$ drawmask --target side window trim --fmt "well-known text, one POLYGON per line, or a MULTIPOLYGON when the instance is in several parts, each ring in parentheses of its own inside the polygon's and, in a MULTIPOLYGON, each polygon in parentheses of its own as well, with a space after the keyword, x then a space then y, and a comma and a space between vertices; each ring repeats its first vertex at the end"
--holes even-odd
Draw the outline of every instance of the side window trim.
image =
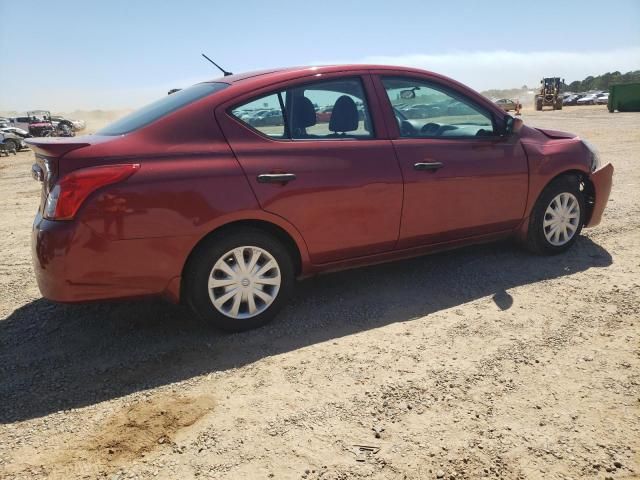
POLYGON ((277 95, 283 119, 284 127, 284 131, 283 138, 291 140, 291 135, 290 128, 288 118, 288 113, 284 102, 282 98, 282 91, 278 91, 277 95))
POLYGON ((497 120, 494 113, 467 96, 463 93, 437 81, 432 79, 426 79, 421 77, 408 75, 393 75, 377 74, 381 86, 383 91, 383 100, 387 102, 392 112, 394 111, 394 107, 387 93, 384 83, 384 79, 394 79, 419 82, 427 87, 441 92, 475 109, 481 114, 491 121, 492 127, 492 135, 488 136, 466 136, 462 135, 458 136, 453 135, 444 137, 440 136, 403 136, 401 130, 396 140, 401 140, 406 139, 413 140, 422 139, 427 140, 486 141, 490 140, 494 141, 501 137, 498 126, 497 120))

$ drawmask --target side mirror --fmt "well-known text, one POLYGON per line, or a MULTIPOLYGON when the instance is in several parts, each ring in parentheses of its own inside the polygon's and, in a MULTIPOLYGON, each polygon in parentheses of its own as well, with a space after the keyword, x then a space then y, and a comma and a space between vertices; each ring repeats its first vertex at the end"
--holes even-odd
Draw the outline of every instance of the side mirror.
POLYGON ((507 115, 505 121, 505 136, 508 136, 512 134, 516 134, 520 132, 524 124, 523 120, 521 118, 510 116, 512 115, 507 115))
POLYGON ((402 90, 400 93, 401 100, 402 99, 411 99, 415 98, 415 91, 412 89, 408 89, 406 90, 402 90))

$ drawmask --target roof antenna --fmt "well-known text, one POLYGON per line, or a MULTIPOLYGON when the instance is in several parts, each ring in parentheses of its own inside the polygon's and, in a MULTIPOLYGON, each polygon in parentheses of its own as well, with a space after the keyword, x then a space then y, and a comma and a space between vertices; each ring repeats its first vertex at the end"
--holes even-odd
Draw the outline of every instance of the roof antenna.
POLYGON ((232 72, 227 71, 225 70, 203 53, 202 52, 202 56, 210 62, 222 72, 224 76, 228 76, 233 75, 232 72))

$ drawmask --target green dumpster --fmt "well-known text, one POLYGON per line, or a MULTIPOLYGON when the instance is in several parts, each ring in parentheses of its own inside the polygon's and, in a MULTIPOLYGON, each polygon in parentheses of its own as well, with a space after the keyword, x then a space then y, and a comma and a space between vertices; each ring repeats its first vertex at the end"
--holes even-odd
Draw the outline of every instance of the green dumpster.
POLYGON ((608 110, 612 112, 616 111, 623 112, 640 111, 640 83, 634 83, 630 84, 625 84, 611 85, 609 89, 608 110))

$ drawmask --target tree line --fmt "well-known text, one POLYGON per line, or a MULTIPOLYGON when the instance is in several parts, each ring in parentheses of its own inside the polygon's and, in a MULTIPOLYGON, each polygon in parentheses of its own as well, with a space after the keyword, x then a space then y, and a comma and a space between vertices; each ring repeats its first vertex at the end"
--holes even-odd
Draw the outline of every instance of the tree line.
POLYGON ((582 80, 577 80, 563 86, 563 91, 582 92, 592 90, 608 90, 610 85, 617 84, 640 83, 640 70, 636 70, 625 73, 624 74, 618 71, 612 72, 608 72, 602 75, 594 76, 589 76, 582 80))

